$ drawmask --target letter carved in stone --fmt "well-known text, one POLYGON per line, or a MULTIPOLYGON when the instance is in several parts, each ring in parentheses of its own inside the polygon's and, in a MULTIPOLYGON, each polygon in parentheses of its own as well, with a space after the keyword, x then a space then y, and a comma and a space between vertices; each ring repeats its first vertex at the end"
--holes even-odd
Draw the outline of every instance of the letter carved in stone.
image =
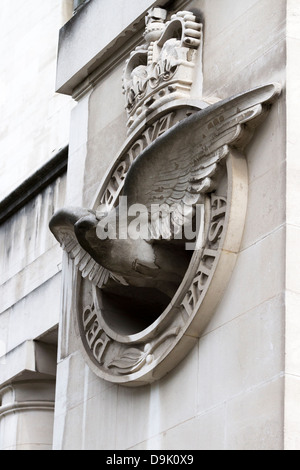
POLYGON ((94 306, 89 306, 84 309, 82 319, 82 323, 84 331, 87 344, 94 357, 100 365, 104 362, 103 356, 104 356, 106 349, 110 342, 111 341, 99 323, 98 317, 95 311, 94 306))

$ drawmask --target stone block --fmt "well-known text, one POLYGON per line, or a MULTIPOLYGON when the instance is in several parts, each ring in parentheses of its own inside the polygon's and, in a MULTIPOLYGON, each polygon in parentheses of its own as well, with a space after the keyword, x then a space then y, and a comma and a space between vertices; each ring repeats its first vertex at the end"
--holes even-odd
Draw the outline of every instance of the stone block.
POLYGON ((144 26, 144 17, 148 9, 157 5, 163 6, 167 1, 132 0, 125 10, 122 0, 115 0, 113 9, 110 8, 110 4, 108 0, 103 1, 94 1, 89 3, 80 11, 61 29, 60 36, 60 42, 58 58, 58 70, 57 75, 56 88, 60 93, 71 94, 76 86, 86 79, 90 73, 98 67, 104 59, 110 56, 120 48, 132 34, 144 26), (102 14, 104 10, 107 14, 102 14), (97 33, 101 30, 101 34, 97 33))
POLYGON ((267 301, 221 326, 213 328, 199 340, 198 403, 197 413, 202 413, 231 400, 231 397, 240 396, 253 387, 258 387, 262 384, 271 380, 281 374, 284 369, 283 355, 284 351, 284 344, 281 332, 284 322, 284 299, 283 295, 267 301))
POLYGON ((245 394, 234 396, 227 406, 226 420, 227 424, 226 450, 283 450, 284 446, 283 429, 283 406, 282 395, 284 387, 284 380, 282 376, 280 376, 258 387, 251 387, 245 394))

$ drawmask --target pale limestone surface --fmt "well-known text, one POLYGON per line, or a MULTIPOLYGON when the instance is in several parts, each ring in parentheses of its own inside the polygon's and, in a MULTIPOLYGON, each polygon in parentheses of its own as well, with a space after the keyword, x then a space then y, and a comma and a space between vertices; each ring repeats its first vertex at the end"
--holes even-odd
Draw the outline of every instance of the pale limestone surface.
MULTIPOLYGON (((112 278, 117 274, 126 286, 126 294, 132 293, 136 282, 143 282, 144 286, 156 286, 161 290, 170 289, 170 273, 181 270, 175 254, 160 252, 154 279, 148 271, 146 279, 135 272, 133 260, 150 263, 152 258, 145 258, 144 250, 151 247, 144 242, 144 247, 141 251, 137 242, 132 240, 108 240, 109 246, 104 250, 105 259, 102 255, 104 246, 95 233, 95 216, 83 208, 65 208, 57 212, 51 220, 50 228, 67 253, 75 273, 88 281, 76 281, 72 290, 73 305, 78 311, 78 330, 84 330, 88 345, 84 353, 92 370, 102 378, 118 383, 134 386, 152 382, 161 378, 179 362, 203 331, 223 293, 235 263, 239 249, 243 230, 247 203, 247 167, 245 159, 237 150, 243 148, 251 136, 241 131, 236 142, 236 123, 250 121, 253 128, 258 115, 261 124, 263 108, 260 103, 278 99, 278 88, 271 85, 241 95, 237 98, 219 102, 213 107, 188 118, 159 139, 160 147, 153 147, 139 157, 137 179, 132 180, 132 171, 126 178, 123 196, 134 184, 134 191, 140 191, 133 200, 142 202, 145 191, 147 196, 156 200, 157 192, 152 188, 158 185, 160 198, 165 193, 163 174, 170 160, 175 158, 176 167, 171 170, 175 186, 178 175, 187 164, 187 148, 189 156, 189 165, 193 166, 193 180, 189 180, 194 191, 192 199, 190 189, 186 190, 185 204, 195 200, 195 192, 206 194, 211 190, 216 171, 222 178, 223 189, 226 193, 226 199, 215 195, 206 199, 211 207, 211 219, 216 220, 219 232, 222 223, 222 236, 216 237, 214 227, 206 243, 205 256, 210 257, 213 266, 209 267, 206 259, 199 260, 200 253, 196 249, 188 270, 188 264, 184 266, 185 279, 171 304, 159 318, 136 331, 136 322, 129 320, 124 309, 120 314, 114 306, 105 305, 101 307, 101 295, 105 296, 105 290, 112 278), (206 281, 204 299, 193 286, 199 286, 200 272, 212 274, 212 280, 206 281), (206 167, 203 185, 203 169, 194 170, 199 167, 199 150, 207 142, 208 149, 205 153, 206 167), (92 303, 90 294, 91 282, 96 289, 102 289, 92 303), (208 120, 205 141, 200 137, 204 119, 208 120), (228 176, 220 168, 222 158, 227 160, 228 176), (146 164, 148 168, 144 181, 140 178, 141 170, 146 164), (230 152, 226 144, 229 140, 236 148, 230 152), (223 121, 220 130, 216 130, 213 123, 223 121), (82 234, 87 230, 91 232, 86 240, 82 234), (163 284, 167 271, 169 284, 163 284), (157 183, 146 179, 154 175, 157 183), (189 318, 189 322, 183 323, 184 314, 189 318), (229 127, 233 125, 233 132, 228 136, 229 127), (211 150, 213 145, 219 149, 216 153, 211 150), (176 262, 170 267, 170 259, 176 262), (151 158, 152 164, 150 169, 148 163, 151 158), (212 137, 218 133, 217 141, 212 137), (164 358, 166 347, 169 351, 164 358), (107 314, 103 310, 110 307, 107 314), (125 327, 127 337, 123 337, 125 327), (195 167, 194 155, 197 159, 195 167)), ((145 292, 143 303, 151 302, 155 292, 149 298, 145 292)), ((153 237, 160 228, 153 221, 153 237)), ((115 282, 110 295, 117 295, 115 282)), ((131 319, 134 313, 134 307, 131 302, 131 319)), ((183 194, 179 187, 175 194, 183 194)), ((166 187, 170 188, 170 176, 166 187)), ((165 117, 158 121, 166 122, 165 117)), ((160 249, 157 244, 153 250, 160 249)), ((205 282, 202 278, 203 291, 205 282)), ((139 326, 142 319, 139 315, 139 326)), ((75 310, 72 315, 77 316, 75 310)))
MULTIPOLYGON (((119 47, 130 39, 139 30, 144 28, 144 18, 148 10, 153 6, 162 6, 168 1, 164 0, 132 0, 124 6, 123 0, 114 0, 114 5, 111 9, 111 4, 109 0, 102 0, 102 2, 92 2, 87 6, 90 15, 86 15, 86 8, 79 11, 75 20, 65 25, 61 32, 58 59, 58 66, 56 88, 62 92, 71 95, 75 87, 88 78, 89 74, 97 68, 101 63, 106 61, 111 54, 115 52, 115 46, 119 47), (102 34, 98 34, 100 30, 102 34)), ((186 3, 183 0, 176 0, 178 5, 186 3)))
POLYGON ((286 345, 285 412, 285 448, 291 450, 300 448, 300 442, 299 421, 300 417, 299 408, 300 377, 299 334, 300 329, 299 310, 300 293, 299 250, 300 221, 299 214, 299 178, 300 174, 299 153, 299 110, 297 105, 299 101, 300 67, 298 59, 300 50, 300 4, 295 0, 288 0, 287 5, 287 97, 287 133, 286 160, 287 164, 286 185, 287 189, 286 200, 286 240, 287 244, 285 281, 286 285, 286 345))
POLYGON ((156 2, 130 0, 130 9, 118 0, 118 8, 111 8, 111 2, 92 0, 72 22, 77 25, 73 37, 62 41, 56 85, 77 99, 76 107, 68 96, 54 95, 55 61, 58 28, 70 17, 71 0, 49 2, 12 0, 1 7, 0 30, 2 56, 0 105, 3 121, 0 133, 2 198, 68 142, 70 108, 70 157, 67 177, 57 181, 0 227, 1 252, 0 383, 0 449, 51 449, 52 441, 56 350, 47 333, 59 322, 58 368, 55 394, 54 449, 194 449, 271 450, 300 448, 299 421, 300 374, 299 351, 299 216, 299 69, 300 13, 298 0, 196 0, 175 2, 177 9, 200 8, 205 19, 203 60, 204 68, 192 86, 192 96, 197 99, 202 88, 204 96, 224 98, 266 83, 279 82, 284 86, 282 95, 246 150, 249 178, 248 208, 241 250, 227 290, 200 340, 193 339, 194 347, 188 356, 166 377, 150 386, 130 390, 99 379, 86 364, 80 351, 73 319, 72 288, 72 269, 65 255, 61 280, 61 250, 48 231, 48 219, 56 209, 65 205, 91 206, 103 177, 127 137, 125 103, 121 88, 123 66, 129 54, 141 40, 143 14, 156 2), (89 12, 96 13, 89 24, 89 12), (37 376, 44 381, 36 384, 37 376))
MULTIPOLYGON (((299 116, 292 90, 298 89, 294 81, 298 75, 288 67, 297 67, 297 60, 290 60, 286 71, 286 0, 246 0, 240 3, 233 0, 196 0, 185 3, 184 8, 200 8, 205 18, 205 30, 203 95, 223 98, 266 83, 277 82, 283 84, 283 94, 246 150, 249 175, 249 201, 242 246, 231 280, 223 298, 204 334, 180 365, 157 383, 138 389, 126 389, 98 379, 86 365, 78 348, 72 315, 70 272, 65 258, 65 284, 61 328, 54 433, 54 449, 60 449, 270 449, 299 448, 297 404, 299 373, 297 335, 298 276, 293 276, 297 254, 297 189, 290 152, 296 155, 298 132, 286 150, 286 116, 285 83, 290 84, 290 133, 299 116), (288 213, 291 226, 286 230, 286 168, 290 164, 291 185, 288 191, 288 213)), ((120 88, 122 68, 121 52, 114 49, 119 63, 104 74, 99 70, 91 76, 94 87, 76 94, 78 103, 72 115, 70 142, 71 149, 67 199, 86 206, 91 206, 100 181, 126 136, 124 103, 120 88)), ((289 54, 296 54, 298 42, 293 33, 298 7, 296 2, 289 2, 288 23, 290 27, 289 54)), ((198 97, 199 84, 196 80, 192 90, 193 96, 198 97)), ((123 28, 122 18, 116 13, 115 22, 123 28)), ((94 9, 102 3, 94 0, 94 9)))
POLYGON ((71 0, 52 0, 51 2, 12 0, 2 5, 0 22, 1 38, 0 51, 2 59, 0 67, 0 111, 2 117, 0 131, 0 150, 1 154, 0 173, 6 177, 1 179, 0 198, 4 198, 7 194, 41 166, 54 154, 68 143, 70 107, 74 104, 66 97, 54 93, 56 70, 56 59, 58 36, 58 30, 70 17, 71 0))
MULTIPOLYGON (((31 449, 52 449, 57 346, 57 327, 60 309, 61 253, 48 228, 49 219, 55 210, 63 204, 65 199, 66 176, 62 174, 0 224, 0 346, 0 450, 31 449)), ((1 5, 0 26, 0 49, 2 58, 0 68, 0 100, 1 122, 0 129, 1 175, 0 203, 68 144, 70 110, 74 104, 70 98, 55 93, 56 55, 59 28, 69 19, 72 12, 72 0, 56 0, 49 2, 12 0, 1 5)))
POLYGON ((21 382, 6 387, 1 390, 1 425, 0 430, 1 450, 52 450, 53 416, 55 385, 55 381, 36 382, 32 381, 27 383, 21 382))

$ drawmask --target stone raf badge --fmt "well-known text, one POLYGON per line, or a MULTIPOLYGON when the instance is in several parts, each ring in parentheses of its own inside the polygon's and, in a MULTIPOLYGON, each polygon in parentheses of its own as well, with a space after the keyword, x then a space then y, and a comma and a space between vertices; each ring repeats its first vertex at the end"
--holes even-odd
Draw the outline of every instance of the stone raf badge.
POLYGON ((203 33, 202 25, 193 13, 186 11, 179 12, 168 19, 167 10, 153 8, 146 18, 145 43, 132 52, 124 67, 123 84, 127 114, 128 137, 121 151, 115 158, 101 185, 92 208, 65 208, 56 213, 50 223, 51 230, 64 249, 72 266, 75 329, 85 360, 98 376, 113 383, 131 386, 148 384, 164 376, 180 362, 197 342, 221 299, 231 275, 239 252, 247 206, 248 177, 244 150, 280 93, 280 85, 269 84, 223 100, 196 99, 192 92, 196 71, 201 69, 203 33))

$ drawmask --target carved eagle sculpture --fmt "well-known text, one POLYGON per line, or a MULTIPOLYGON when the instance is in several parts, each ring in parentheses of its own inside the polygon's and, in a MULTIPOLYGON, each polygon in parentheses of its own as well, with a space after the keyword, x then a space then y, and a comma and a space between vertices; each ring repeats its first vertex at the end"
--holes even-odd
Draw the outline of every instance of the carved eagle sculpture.
MULTIPOLYGON (((125 286, 158 288, 169 296, 173 295, 187 267, 187 257, 185 251, 177 248, 174 242, 174 235, 186 221, 185 214, 189 214, 204 195, 214 190, 214 180, 218 174, 218 170, 228 153, 230 147, 243 150, 250 140, 256 127, 262 122, 271 106, 280 93, 280 85, 270 84, 219 102, 195 113, 177 124, 158 138, 140 154, 132 164, 126 176, 122 194, 127 197, 127 207, 139 203, 150 210, 150 206, 163 204, 177 208, 172 212, 171 224, 164 225, 161 217, 152 218, 147 237, 136 239, 122 237, 100 240, 96 230, 101 219, 95 211, 72 207, 60 210, 54 215, 50 222, 50 229, 74 263, 83 277, 88 279, 97 287, 104 288, 109 280, 125 286)), ((104 215, 106 222, 118 220, 122 209, 121 205, 114 208, 108 213, 104 215)))

